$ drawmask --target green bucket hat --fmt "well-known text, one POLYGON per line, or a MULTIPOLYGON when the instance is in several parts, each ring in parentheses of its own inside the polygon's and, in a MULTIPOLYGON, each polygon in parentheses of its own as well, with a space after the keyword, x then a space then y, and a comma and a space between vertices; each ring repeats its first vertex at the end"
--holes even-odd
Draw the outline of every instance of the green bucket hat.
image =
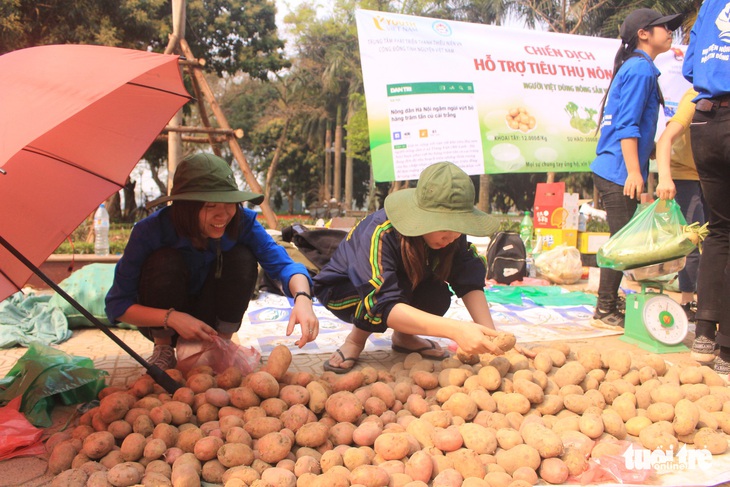
POLYGON ((498 230, 499 221, 474 207, 475 192, 473 183, 467 174, 457 166, 449 162, 440 162, 427 167, 422 171, 416 187, 397 191, 387 196, 384 204, 386 213, 396 230, 404 236, 418 236, 437 231, 451 231, 474 236, 489 236, 498 230))
POLYGON ((187 157, 180 162, 174 174, 172 191, 170 195, 161 197, 147 204, 148 209, 164 202, 177 200, 200 201, 216 203, 236 203, 248 201, 258 205, 265 199, 263 195, 251 192, 239 190, 232 171, 228 164, 221 158, 212 154, 201 153, 187 157))

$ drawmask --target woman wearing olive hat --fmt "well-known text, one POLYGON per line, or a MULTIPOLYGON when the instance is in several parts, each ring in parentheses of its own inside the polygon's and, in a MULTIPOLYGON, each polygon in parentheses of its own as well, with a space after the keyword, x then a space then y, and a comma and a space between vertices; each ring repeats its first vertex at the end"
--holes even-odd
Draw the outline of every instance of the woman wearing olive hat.
POLYGON ((371 333, 393 328, 392 349, 398 352, 420 352, 425 358, 440 359, 446 354, 435 342, 417 336, 426 335, 453 339, 466 353, 500 352, 487 337, 496 335, 483 289, 486 275, 485 261, 467 241, 466 235, 487 236, 498 229, 498 221, 474 208, 474 185, 466 173, 452 163, 442 162, 427 167, 421 174, 416 187, 391 193, 385 200, 385 207, 362 220, 339 246, 330 261, 314 279, 315 296, 338 317, 355 325, 345 342, 324 365, 324 369, 338 373, 348 372, 354 366, 371 333), (463 322, 443 317, 451 302, 450 287, 464 302, 474 322, 463 322))
POLYGON ((106 313, 111 323, 123 322, 138 326, 140 332, 155 343, 150 362, 164 370, 176 366, 175 346, 178 336, 188 340, 211 341, 215 334, 228 340, 238 330, 256 285, 259 264, 274 279, 281 282, 284 292, 295 298, 286 334, 291 335, 296 324, 301 326, 302 338, 296 342, 300 348, 315 339, 318 333, 318 320, 312 309, 311 282, 306 267, 293 261, 282 247, 276 244, 257 221, 255 212, 240 205, 246 200, 259 205, 264 200, 262 195, 239 190, 230 167, 223 159, 211 154, 197 154, 181 161, 175 172, 171 194, 149 203, 150 207, 168 201, 172 203, 139 222, 134 227, 123 255, 116 266, 114 282, 106 298, 106 313))

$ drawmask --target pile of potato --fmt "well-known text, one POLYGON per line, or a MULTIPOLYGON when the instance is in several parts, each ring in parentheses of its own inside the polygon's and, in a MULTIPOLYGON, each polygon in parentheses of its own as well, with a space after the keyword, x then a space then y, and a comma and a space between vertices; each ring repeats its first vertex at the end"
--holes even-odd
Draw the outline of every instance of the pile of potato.
MULTIPOLYGON (((233 368, 215 376, 208 366, 192 369, 185 378, 177 369, 167 372, 184 386, 170 396, 145 375, 128 390, 108 387, 100 395, 100 406, 85 413, 73 430, 54 434, 47 442, 50 472, 56 475, 53 486, 201 486, 201 481, 233 487, 245 486, 328 487, 350 486, 525 487, 543 481, 557 485, 585 472, 591 458, 619 454, 629 438, 651 450, 672 448, 676 453, 683 442, 719 454, 726 452, 730 430, 730 390, 712 369, 689 364, 668 366, 660 356, 584 347, 573 352, 563 343, 535 348, 537 355, 531 360, 513 350, 499 356, 461 354, 436 363, 413 353, 389 371, 368 367, 339 376, 327 371, 319 377, 288 370, 292 357, 287 347, 276 347, 264 368, 245 377, 233 368)), ((514 344, 514 336, 500 335, 500 346, 508 351, 514 344)))

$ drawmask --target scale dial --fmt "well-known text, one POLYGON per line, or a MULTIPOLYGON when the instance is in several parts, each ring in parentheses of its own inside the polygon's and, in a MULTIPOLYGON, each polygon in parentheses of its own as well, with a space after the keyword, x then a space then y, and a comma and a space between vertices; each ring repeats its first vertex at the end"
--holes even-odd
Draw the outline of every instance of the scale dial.
POLYGON ((669 345, 675 345, 681 343, 688 333, 688 319, 682 307, 675 301, 669 297, 664 295, 658 295, 647 300, 644 305, 642 318, 646 328, 650 335, 659 342, 669 345))

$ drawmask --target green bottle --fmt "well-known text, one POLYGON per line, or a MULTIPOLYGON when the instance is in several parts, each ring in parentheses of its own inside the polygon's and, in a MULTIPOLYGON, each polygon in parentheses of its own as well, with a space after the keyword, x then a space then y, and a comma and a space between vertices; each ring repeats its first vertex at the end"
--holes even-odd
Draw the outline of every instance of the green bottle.
POLYGON ((526 252, 529 255, 532 251, 533 231, 534 227, 530 211, 525 211, 524 216, 520 224, 520 236, 525 246, 526 252))

